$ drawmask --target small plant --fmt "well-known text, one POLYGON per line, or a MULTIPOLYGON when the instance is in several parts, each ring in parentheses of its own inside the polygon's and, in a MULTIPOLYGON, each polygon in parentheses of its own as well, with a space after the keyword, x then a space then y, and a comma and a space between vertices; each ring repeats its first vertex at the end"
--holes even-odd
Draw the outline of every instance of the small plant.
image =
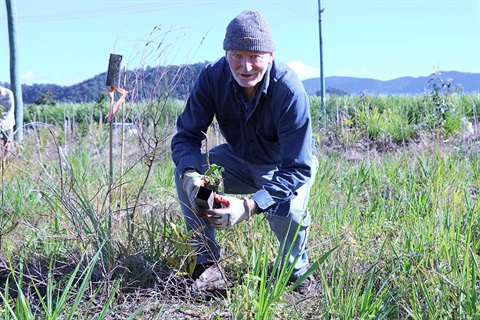
POLYGON ((459 127, 459 123, 460 119, 455 119, 455 105, 452 96, 455 93, 459 93, 462 91, 460 86, 452 86, 450 78, 443 80, 440 72, 434 72, 428 82, 428 90, 425 94, 424 103, 426 108, 429 103, 433 104, 433 109, 429 114, 430 125, 438 137, 442 138, 449 134, 453 133, 454 129, 459 127))
POLYGON ((206 187, 220 193, 223 191, 223 179, 222 174, 224 170, 224 168, 215 164, 211 164, 210 166, 205 173, 204 176, 206 183, 206 187))
POLYGON ((208 168, 204 174, 204 178, 206 182, 206 187, 216 192, 222 193, 223 189, 223 179, 222 175, 224 168, 214 163, 210 163, 209 148, 209 138, 207 133, 203 133, 205 137, 205 147, 206 161, 208 168))
POLYGON ((106 92, 102 92, 96 100, 95 100, 94 104, 94 108, 104 109, 108 108, 109 100, 108 94, 106 92))
POLYGON ((49 91, 43 94, 42 95, 40 99, 35 99, 34 104, 39 105, 50 105, 48 106, 56 105, 56 103, 52 97, 52 93, 53 92, 49 91))
POLYGON ((191 244, 192 240, 195 236, 195 231, 183 231, 174 223, 170 223, 172 233, 174 248, 175 249, 165 255, 165 259, 178 270, 179 274, 183 274, 185 271, 190 277, 193 273, 196 264, 196 260, 197 256, 194 253, 195 249, 192 248, 191 244))

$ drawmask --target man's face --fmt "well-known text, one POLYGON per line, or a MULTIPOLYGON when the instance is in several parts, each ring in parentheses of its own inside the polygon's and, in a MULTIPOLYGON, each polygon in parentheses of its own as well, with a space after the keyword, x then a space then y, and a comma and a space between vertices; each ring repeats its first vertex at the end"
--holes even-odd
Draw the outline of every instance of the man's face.
POLYGON ((226 59, 228 62, 234 78, 241 87, 249 88, 254 87, 261 82, 269 64, 271 64, 273 60, 273 53, 254 52, 246 51, 238 51, 232 50, 226 52, 226 59))

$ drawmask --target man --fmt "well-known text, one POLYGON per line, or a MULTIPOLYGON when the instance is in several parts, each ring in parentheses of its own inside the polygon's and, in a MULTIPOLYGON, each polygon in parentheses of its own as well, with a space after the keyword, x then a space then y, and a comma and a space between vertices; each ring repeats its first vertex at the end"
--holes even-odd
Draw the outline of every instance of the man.
POLYGON ((12 153, 13 130, 15 123, 14 108, 14 99, 13 92, 6 88, 0 86, 0 133, 2 141, 1 147, 1 153, 5 158, 9 156, 10 153, 12 153))
MULTIPOLYGON (((280 243, 286 240, 284 251, 278 253, 284 256, 293 248, 291 256, 287 257, 291 263, 298 257, 291 279, 292 283, 307 271, 309 263, 305 250, 310 219, 307 209, 310 189, 319 163, 313 155, 313 147, 310 108, 308 97, 300 80, 288 66, 274 59, 275 44, 270 26, 262 15, 254 11, 244 11, 232 20, 227 27, 223 47, 226 53, 224 57, 206 66, 199 76, 191 92, 184 111, 177 120, 177 132, 171 141, 172 157, 176 166, 175 178, 179 199, 188 230, 200 231, 196 237, 197 263, 192 278, 202 282, 215 282, 221 275, 217 263, 220 257, 219 249, 215 239, 215 229, 224 230, 257 214, 264 214, 280 243), (207 168, 207 155, 201 153, 201 146, 208 128, 215 117, 226 143, 208 150, 208 163, 223 167, 224 194, 251 195, 242 199, 232 196, 216 196, 216 202, 222 203, 222 208, 206 210, 199 207, 195 197, 199 187, 205 184, 202 175, 207 168)), ((316 282, 311 276, 299 286, 299 291, 305 291, 316 282)))

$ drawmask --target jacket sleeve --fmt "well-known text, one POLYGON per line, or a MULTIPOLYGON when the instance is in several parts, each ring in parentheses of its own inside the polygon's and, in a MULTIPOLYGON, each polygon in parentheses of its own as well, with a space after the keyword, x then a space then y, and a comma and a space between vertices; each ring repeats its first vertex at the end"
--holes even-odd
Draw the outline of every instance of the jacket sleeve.
POLYGON ((311 122, 310 107, 308 97, 302 90, 282 98, 277 99, 274 103, 278 106, 283 104, 283 108, 277 108, 281 113, 279 116, 278 132, 281 154, 281 162, 269 183, 265 185, 252 196, 262 211, 268 211, 271 215, 284 216, 288 214, 290 207, 290 200, 296 196, 296 190, 305 184, 312 178, 313 154, 313 140, 311 122))
POLYGON ((177 168, 177 172, 182 173, 187 168, 191 167, 196 169, 201 173, 201 145, 206 136, 207 130, 213 119, 214 113, 214 105, 209 93, 209 78, 207 70, 205 68, 200 74, 191 92, 186 104, 185 108, 177 120, 177 132, 173 137, 171 142, 172 158, 177 168))

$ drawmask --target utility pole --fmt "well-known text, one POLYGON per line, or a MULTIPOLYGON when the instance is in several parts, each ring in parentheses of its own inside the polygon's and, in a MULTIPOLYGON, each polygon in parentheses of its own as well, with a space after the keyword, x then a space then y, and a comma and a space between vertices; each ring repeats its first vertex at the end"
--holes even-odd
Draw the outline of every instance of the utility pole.
POLYGON ((15 133, 17 142, 23 142, 23 105, 22 90, 20 82, 20 77, 18 57, 16 22, 16 13, 15 0, 6 0, 6 4, 8 21, 8 30, 10 50, 10 88, 14 95, 15 111, 14 109, 15 119, 15 133))
POLYGON ((322 20, 321 17, 324 10, 324 9, 321 8, 321 0, 318 0, 318 11, 319 31, 320 65, 320 86, 321 92, 322 110, 324 121, 324 129, 326 129, 326 121, 327 123, 326 114, 326 95, 324 74, 323 59, 323 46, 322 29, 321 24, 322 20))

